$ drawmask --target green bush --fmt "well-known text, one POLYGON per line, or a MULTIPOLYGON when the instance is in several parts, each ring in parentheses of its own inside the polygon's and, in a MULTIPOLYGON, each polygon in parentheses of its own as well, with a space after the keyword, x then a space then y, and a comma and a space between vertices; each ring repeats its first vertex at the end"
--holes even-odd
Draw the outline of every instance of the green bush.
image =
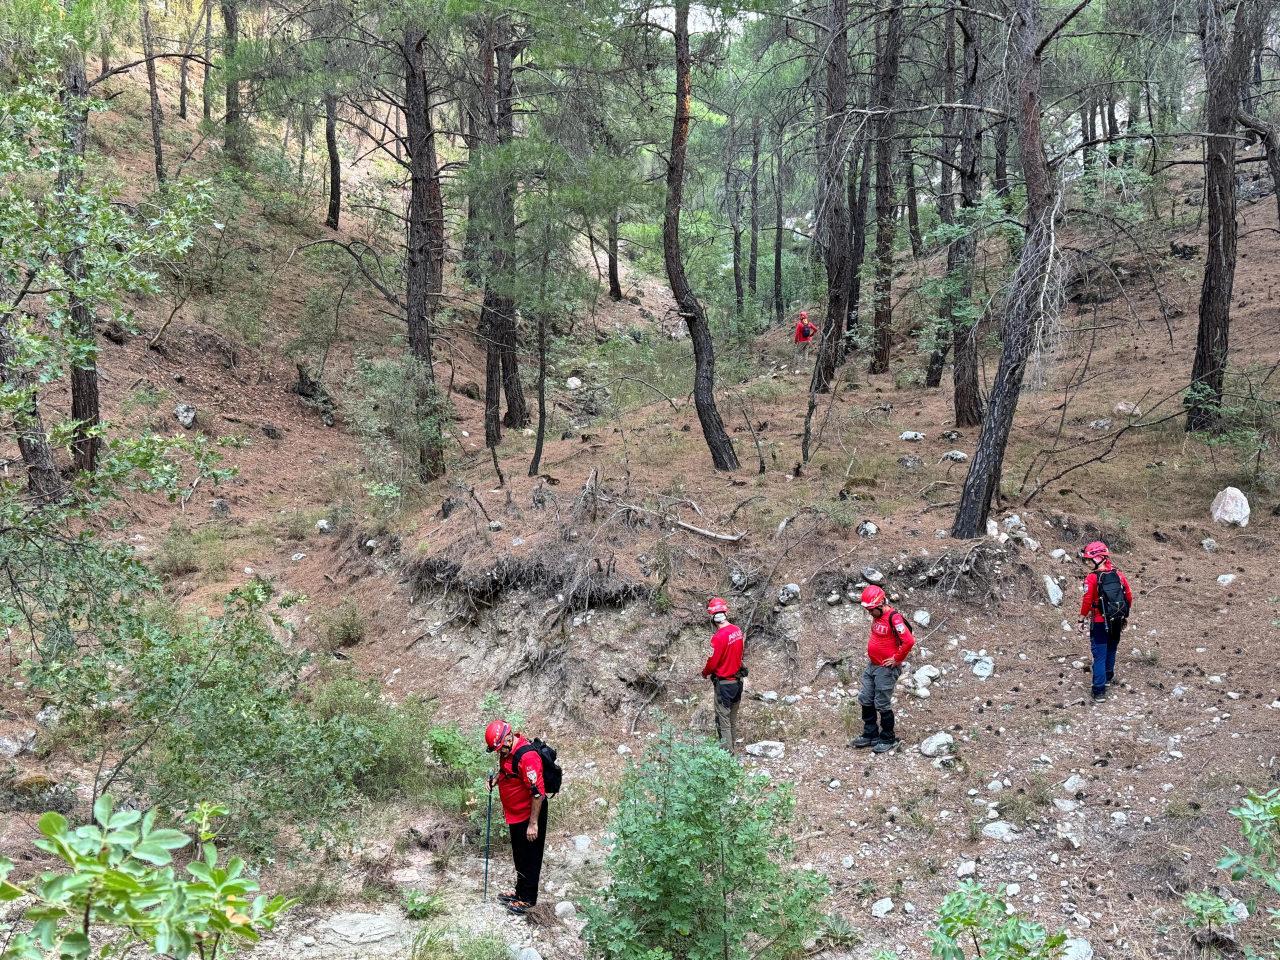
POLYGON ((319 617, 319 632, 326 650, 330 652, 358 644, 365 638, 366 626, 364 616, 356 602, 348 598, 319 617))
POLYGON ((417 476, 420 449, 443 447, 445 434, 453 418, 452 406, 439 388, 425 380, 426 373, 415 361, 402 358, 359 358, 341 397, 348 423, 359 438, 375 483, 403 488, 417 476))
POLYGON ((816 872, 790 867, 792 845, 785 828, 793 813, 791 793, 747 774, 734 758, 709 741, 682 740, 668 729, 643 763, 628 770, 623 780, 619 812, 611 827, 617 840, 608 860, 610 879, 597 900, 587 906, 588 921, 584 934, 593 956, 607 960, 779 960, 801 954, 803 944, 819 935, 824 920, 818 906, 828 889, 816 872))
POLYGON ((1042 926, 1026 919, 1012 910, 999 896, 987 892, 974 881, 966 881, 944 899, 940 906, 937 924, 929 933, 932 955, 939 960, 1057 960, 1067 939, 1064 933, 1048 934, 1042 926))
POLYGON ((432 919, 447 912, 444 902, 443 894, 439 891, 428 893, 416 890, 410 890, 404 895, 402 904, 405 914, 409 919, 422 921, 432 919))
POLYGON ((228 567, 223 530, 215 524, 195 531, 183 524, 174 524, 166 534, 157 551, 153 565, 155 572, 167 580, 190 574, 202 572, 216 575, 225 573, 228 567))

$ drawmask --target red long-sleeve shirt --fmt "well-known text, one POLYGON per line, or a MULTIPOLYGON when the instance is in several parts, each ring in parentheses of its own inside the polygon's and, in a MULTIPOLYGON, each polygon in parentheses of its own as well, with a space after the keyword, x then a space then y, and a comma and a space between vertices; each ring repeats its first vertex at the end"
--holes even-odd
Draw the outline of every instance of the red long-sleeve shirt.
POLYGON ((741 668, 743 657, 743 634, 737 626, 725 622, 716 632, 711 639, 712 651, 702 671, 702 677, 714 676, 721 679, 733 679, 741 668))
MULTIPOLYGON (((1094 622, 1105 622, 1098 599, 1097 573, 1089 573, 1084 580, 1085 591, 1081 606, 1080 617, 1085 618, 1092 612, 1094 622)), ((1124 575, 1117 570, 1109 560, 1098 572, 1116 572, 1120 579, 1127 602, 1132 607, 1133 597, 1130 585, 1124 575)))
POLYGON ((817 331, 815 326, 807 320, 798 320, 795 328, 794 339, 795 344, 805 344, 811 342, 817 331))
POLYGON ((530 743, 523 735, 517 734, 513 742, 511 753, 501 759, 499 767, 498 787, 505 821, 509 824, 518 824, 529 820, 532 808, 533 795, 545 796, 542 758, 536 749, 527 750, 521 757, 518 770, 513 770, 513 760, 518 749, 530 743))
POLYGON ((901 666, 914 646, 915 640, 905 619, 893 607, 885 606, 880 617, 873 622, 867 648, 868 657, 874 664, 882 666, 901 666))

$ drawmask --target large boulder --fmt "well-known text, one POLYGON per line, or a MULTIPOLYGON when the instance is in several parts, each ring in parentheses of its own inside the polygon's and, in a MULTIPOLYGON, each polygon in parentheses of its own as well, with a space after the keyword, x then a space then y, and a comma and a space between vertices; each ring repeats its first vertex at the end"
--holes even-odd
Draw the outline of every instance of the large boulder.
POLYGON ((1218 493, 1211 505, 1211 516, 1214 522, 1243 527, 1248 525, 1250 514, 1250 506, 1247 498, 1243 492, 1234 487, 1227 487, 1218 493))
POLYGON ((946 732, 940 732, 930 736, 921 742, 919 749, 924 756, 932 758, 952 754, 954 747, 954 738, 946 732))

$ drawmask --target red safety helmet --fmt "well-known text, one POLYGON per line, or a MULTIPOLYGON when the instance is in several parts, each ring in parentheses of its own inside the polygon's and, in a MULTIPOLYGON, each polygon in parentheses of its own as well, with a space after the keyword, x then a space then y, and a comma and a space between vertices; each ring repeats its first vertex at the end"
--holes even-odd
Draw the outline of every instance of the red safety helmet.
POLYGON ((875 585, 869 585, 862 591, 860 603, 863 608, 870 609, 883 606, 886 601, 886 595, 883 589, 875 585))
POLYGON ((1100 562, 1109 558, 1109 549, 1105 543, 1100 541, 1094 541, 1085 546, 1080 552, 1080 557, 1100 562))
POLYGON ((494 720, 487 725, 485 732, 486 749, 490 752, 497 750, 512 731, 510 724, 502 720, 494 720))
POLYGON ((710 617, 716 614, 727 614, 729 609, 727 603, 723 598, 717 597, 711 597, 707 604, 707 612, 710 617))
POLYGON ((800 320, 807 320, 809 315, 807 311, 801 310, 798 316, 800 320))

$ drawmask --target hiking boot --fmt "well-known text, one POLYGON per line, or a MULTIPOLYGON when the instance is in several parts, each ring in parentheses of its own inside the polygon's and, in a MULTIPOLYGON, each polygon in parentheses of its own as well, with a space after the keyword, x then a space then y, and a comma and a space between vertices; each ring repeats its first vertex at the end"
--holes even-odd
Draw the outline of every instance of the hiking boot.
POLYGON ((856 749, 861 749, 876 746, 880 741, 880 734, 878 729, 870 731, 866 731, 860 736, 850 741, 849 746, 856 749))
POLYGON ((1106 701, 1106 692, 1105 691, 1091 691, 1091 699, 1093 703, 1098 703, 1106 701))
POLYGON ((899 741, 896 737, 890 736, 882 736, 873 748, 873 753, 880 754, 890 752, 896 749, 899 741))

